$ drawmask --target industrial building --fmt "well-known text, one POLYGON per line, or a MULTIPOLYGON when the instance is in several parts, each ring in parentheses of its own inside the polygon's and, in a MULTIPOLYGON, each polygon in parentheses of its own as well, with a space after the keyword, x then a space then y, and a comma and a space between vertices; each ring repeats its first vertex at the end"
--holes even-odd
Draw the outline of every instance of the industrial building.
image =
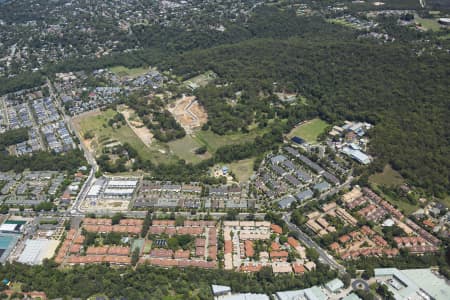
POLYGON ((3 264, 5 263, 11 252, 14 248, 19 240, 20 236, 16 234, 12 234, 0 233, 0 263, 3 264))
POLYGON ((87 194, 87 199, 128 199, 132 197, 138 186, 139 180, 135 178, 99 178, 90 188, 87 194))
POLYGON ((32 265, 37 265, 41 264, 45 258, 51 258, 54 254, 59 242, 58 240, 38 239, 32 240, 30 239, 25 242, 25 247, 17 261, 21 263, 32 265))
POLYGON ((378 268, 374 270, 375 274, 375 279, 379 282, 385 284, 392 293, 396 299, 417 299, 419 300, 424 299, 445 300, 450 299, 450 284, 445 279, 440 277, 430 269, 415 269, 401 270, 394 268, 378 268))
POLYGON ((361 151, 356 149, 353 149, 349 147, 342 147, 344 148, 340 151, 344 154, 355 160, 360 163, 366 165, 370 163, 371 161, 370 157, 361 151))

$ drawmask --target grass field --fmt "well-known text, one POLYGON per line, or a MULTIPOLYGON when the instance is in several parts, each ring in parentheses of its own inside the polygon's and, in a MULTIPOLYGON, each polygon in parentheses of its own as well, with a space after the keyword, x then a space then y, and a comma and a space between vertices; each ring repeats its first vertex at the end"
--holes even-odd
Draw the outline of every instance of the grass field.
POLYGON ((192 163, 197 163, 212 156, 208 153, 203 155, 199 155, 195 154, 195 150, 203 145, 198 140, 193 138, 189 135, 188 135, 183 138, 175 140, 168 143, 168 145, 173 154, 186 161, 192 163))
POLYGON ((231 163, 227 165, 232 172, 236 175, 236 179, 240 182, 244 182, 249 180, 250 177, 253 173, 253 166, 254 160, 255 159, 252 158, 243 160, 231 163))
POLYGON ((97 114, 83 116, 73 121, 83 137, 86 132, 91 132, 94 136, 93 142, 91 144, 92 148, 98 155, 107 144, 122 143, 120 144, 128 143, 138 152, 140 157, 146 160, 150 160, 157 163, 163 161, 172 160, 173 158, 168 152, 167 147, 155 141, 148 147, 144 144, 128 125, 122 126, 116 129, 108 125, 108 120, 114 117, 117 112, 111 109, 97 114), (162 153, 164 150, 166 154, 162 153))
POLYGON ((199 87, 204 86, 213 81, 217 76, 214 72, 210 71, 208 71, 204 73, 196 76, 185 81, 184 82, 185 85, 189 85, 193 87, 199 87))
POLYGON ((316 118, 294 128, 288 135, 289 138, 296 136, 300 137, 306 140, 307 142, 312 143, 316 142, 319 135, 324 132, 324 131, 329 125, 328 123, 318 118, 316 118))
POLYGON ((433 31, 437 31, 441 30, 441 25, 439 24, 437 19, 434 19, 422 18, 416 14, 414 17, 414 19, 416 23, 420 23, 425 29, 433 31))
POLYGON ((226 145, 243 143, 254 140, 254 138, 265 133, 268 129, 262 130, 256 129, 251 131, 248 133, 236 133, 221 135, 216 134, 211 131, 198 131, 192 136, 200 145, 205 145, 210 153, 214 153, 218 148, 226 145))
POLYGON ((132 69, 122 66, 115 66, 110 68, 109 69, 109 70, 117 75, 117 76, 122 77, 128 76, 132 77, 136 77, 144 74, 149 71, 149 67, 131 68, 132 69))
POLYGON ((327 19, 327 23, 328 22, 332 24, 335 24, 351 28, 355 29, 359 28, 358 27, 351 23, 347 21, 342 19, 333 18, 331 19, 327 19))
POLYGON ((402 176, 389 165, 385 165, 383 172, 372 175, 369 177, 369 181, 374 184, 378 185, 393 186, 398 186, 404 183, 404 180, 402 176))

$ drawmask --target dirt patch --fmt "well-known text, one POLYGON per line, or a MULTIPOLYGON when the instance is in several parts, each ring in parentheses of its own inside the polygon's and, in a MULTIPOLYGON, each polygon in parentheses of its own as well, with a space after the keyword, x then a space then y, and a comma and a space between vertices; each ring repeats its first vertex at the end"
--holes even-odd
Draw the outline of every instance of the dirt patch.
POLYGON ((129 108, 124 108, 121 112, 124 116, 128 125, 147 147, 150 147, 153 137, 153 135, 149 129, 144 125, 142 121, 135 119, 132 121, 130 121, 130 118, 135 115, 135 113, 133 109, 129 108))
POLYGON ((172 113, 174 117, 186 131, 189 134, 193 132, 193 130, 197 129, 207 122, 207 114, 205 110, 202 105, 198 102, 194 96, 188 96, 190 97, 183 96, 182 98, 178 99, 173 103, 169 105, 168 110, 172 113))

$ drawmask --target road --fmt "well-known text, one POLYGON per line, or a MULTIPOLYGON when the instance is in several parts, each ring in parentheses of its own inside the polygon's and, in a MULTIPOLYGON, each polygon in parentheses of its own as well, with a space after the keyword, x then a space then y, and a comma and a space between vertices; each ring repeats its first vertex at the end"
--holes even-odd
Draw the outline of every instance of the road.
POLYGON ((55 99, 58 107, 64 118, 64 120, 68 128, 78 139, 80 141, 79 146, 82 150, 85 156, 86 160, 91 167, 91 169, 86 181, 84 183, 74 202, 72 207, 70 210, 70 214, 74 216, 80 216, 84 214, 80 209, 81 203, 86 196, 93 183, 95 178, 95 174, 98 170, 98 166, 93 153, 86 147, 82 141, 83 140, 79 132, 75 128, 71 117, 65 114, 65 109, 61 106, 61 102, 58 96, 57 96, 49 79, 47 77, 47 84, 49 88, 50 96, 55 99))
POLYGON ((341 273, 345 273, 345 267, 341 265, 330 255, 306 234, 302 231, 294 224, 290 222, 290 213, 283 215, 283 219, 286 223, 290 231, 294 232, 299 240, 307 247, 316 250, 319 255, 319 259, 322 263, 327 264, 333 269, 337 270, 341 273))

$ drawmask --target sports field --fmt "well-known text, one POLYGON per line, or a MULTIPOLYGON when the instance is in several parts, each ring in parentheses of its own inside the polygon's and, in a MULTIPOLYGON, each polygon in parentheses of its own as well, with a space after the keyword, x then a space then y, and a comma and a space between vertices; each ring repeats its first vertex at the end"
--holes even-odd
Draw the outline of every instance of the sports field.
POLYGON ((195 154, 195 150, 201 147, 203 144, 189 135, 186 135, 184 138, 175 140, 168 143, 168 145, 172 153, 180 158, 185 160, 186 162, 193 163, 197 163, 203 160, 211 157, 211 154, 207 153, 200 155, 195 154))
POLYGON ((296 136, 300 137, 307 141, 307 142, 312 143, 316 142, 319 135, 325 131, 325 130, 329 125, 328 123, 318 118, 317 118, 306 122, 294 128, 288 135, 289 138, 296 136))
POLYGON ((163 161, 172 160, 173 158, 169 153, 167 147, 155 141, 150 146, 146 146, 128 125, 123 125, 118 128, 114 128, 108 125, 108 121, 118 113, 111 109, 104 111, 98 111, 94 113, 80 115, 74 118, 73 121, 75 127, 80 133, 82 138, 88 131, 93 137, 92 139, 83 141, 89 149, 97 154, 101 153, 103 149, 109 145, 128 143, 137 151, 140 157, 146 160, 150 160, 157 163, 163 161))
POLYGON ((249 158, 251 159, 246 159, 234 162, 227 165, 230 170, 236 175, 236 179, 240 182, 244 182, 248 181, 250 177, 253 173, 253 168, 254 158, 249 158))
POLYGON ((109 70, 114 73, 118 76, 121 77, 125 77, 127 76, 132 77, 136 77, 144 74, 148 72, 150 68, 146 67, 133 68, 129 68, 122 66, 116 66, 109 68, 109 70))

